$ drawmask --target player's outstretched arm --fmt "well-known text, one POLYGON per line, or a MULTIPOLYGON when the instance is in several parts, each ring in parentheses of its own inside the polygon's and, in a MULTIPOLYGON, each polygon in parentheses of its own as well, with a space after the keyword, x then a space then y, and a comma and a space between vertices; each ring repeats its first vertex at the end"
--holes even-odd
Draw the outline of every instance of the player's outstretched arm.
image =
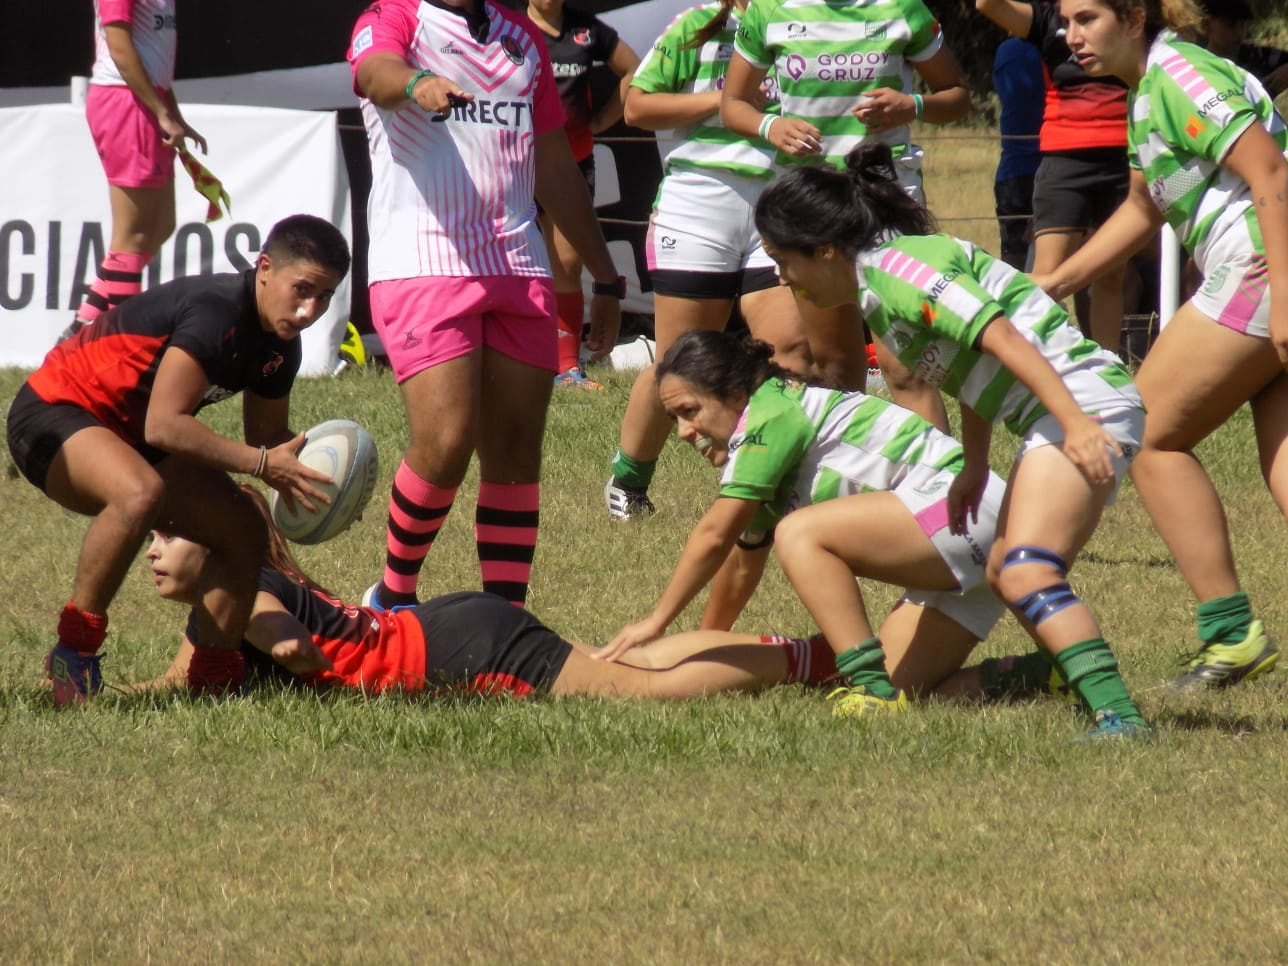
POLYGON ((717 499, 691 533, 686 542, 671 578, 649 617, 622 629, 596 657, 612 660, 631 648, 661 636, 680 613, 713 578, 733 547, 738 536, 749 525, 760 505, 755 501, 722 497, 717 499))
POLYGON ((705 630, 729 631, 743 611, 762 578, 772 546, 772 539, 767 537, 764 545, 752 548, 745 548, 740 544, 735 544, 711 582, 711 588, 700 626, 705 630))

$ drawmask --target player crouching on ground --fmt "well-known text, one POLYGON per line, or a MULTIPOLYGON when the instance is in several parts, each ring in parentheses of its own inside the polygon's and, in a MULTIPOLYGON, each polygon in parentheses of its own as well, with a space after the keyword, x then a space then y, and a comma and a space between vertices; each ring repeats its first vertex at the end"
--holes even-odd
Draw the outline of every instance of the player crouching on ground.
POLYGON ((57 642, 46 660, 57 704, 79 703, 102 688, 99 650, 106 636, 108 607, 150 529, 160 528, 198 540, 211 549, 211 560, 202 577, 194 627, 202 643, 216 649, 237 649, 251 611, 267 536, 262 516, 226 474, 236 472, 254 475, 290 499, 326 499, 313 483, 328 478, 295 459, 304 437, 289 430, 289 394, 301 360, 299 334, 322 315, 351 262, 346 240, 332 224, 312 216, 295 214, 274 226, 254 267, 244 272, 178 279, 122 303, 73 338, 55 347, 18 392, 7 420, 8 444, 15 463, 26 478, 62 507, 93 518, 84 536, 71 599, 59 616, 57 642), (202 407, 243 392, 244 443, 220 436, 194 417, 202 407))

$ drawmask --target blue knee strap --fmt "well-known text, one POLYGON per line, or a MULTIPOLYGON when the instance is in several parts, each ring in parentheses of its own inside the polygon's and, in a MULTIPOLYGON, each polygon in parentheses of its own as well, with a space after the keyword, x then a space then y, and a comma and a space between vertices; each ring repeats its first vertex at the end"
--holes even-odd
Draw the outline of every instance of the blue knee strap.
POLYGON ((1011 549, 1005 554, 1001 569, 1016 565, 1034 563, 1046 564, 1056 569, 1061 577, 1067 575, 1069 567, 1062 557, 1052 551, 1036 546, 1020 546, 1011 549))
POLYGON ((1067 582, 1060 582, 1028 594, 1013 605, 1031 625, 1036 626, 1068 607, 1080 603, 1079 599, 1067 582))

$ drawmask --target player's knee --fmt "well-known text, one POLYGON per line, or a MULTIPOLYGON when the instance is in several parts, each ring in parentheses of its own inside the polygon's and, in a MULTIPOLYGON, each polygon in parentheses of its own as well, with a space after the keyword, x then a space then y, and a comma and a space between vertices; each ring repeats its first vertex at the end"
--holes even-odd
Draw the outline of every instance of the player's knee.
POLYGON ((819 543, 815 529, 809 519, 810 515, 802 512, 795 512, 784 517, 774 528, 774 549, 781 567, 786 571, 790 571, 805 554, 819 547, 819 543))
POLYGON ((125 520, 132 531, 137 531, 140 536, 153 527, 158 516, 165 494, 164 484, 158 475, 154 473, 136 475, 127 480, 110 502, 110 506, 125 520))
POLYGON ((996 593, 1010 607, 1031 624, 1036 626, 1068 607, 1078 603, 1078 599, 1065 579, 1069 565, 1057 554, 1044 548, 1033 546, 1012 547, 1002 555, 1000 567, 994 572, 993 567, 995 556, 990 559, 990 580, 996 593))

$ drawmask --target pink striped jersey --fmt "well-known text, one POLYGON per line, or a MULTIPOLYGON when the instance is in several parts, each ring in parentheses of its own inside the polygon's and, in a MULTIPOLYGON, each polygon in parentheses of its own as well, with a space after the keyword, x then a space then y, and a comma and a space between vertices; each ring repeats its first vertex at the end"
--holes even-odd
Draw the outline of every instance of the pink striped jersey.
POLYGON ((121 86, 125 84, 108 50, 104 25, 116 23, 130 24, 132 41, 147 74, 154 86, 168 89, 173 85, 177 50, 176 0, 95 0, 95 58, 90 80, 95 85, 121 86))
POLYGON ((392 51, 412 66, 452 80, 475 99, 442 117, 406 100, 391 111, 361 99, 372 165, 372 184, 368 205, 370 282, 428 276, 550 276, 549 264, 536 222, 534 145, 536 136, 564 126, 564 115, 544 42, 526 17, 486 0, 481 2, 482 17, 424 0, 379 0, 358 17, 348 55, 355 77, 362 61, 373 54, 392 51))

